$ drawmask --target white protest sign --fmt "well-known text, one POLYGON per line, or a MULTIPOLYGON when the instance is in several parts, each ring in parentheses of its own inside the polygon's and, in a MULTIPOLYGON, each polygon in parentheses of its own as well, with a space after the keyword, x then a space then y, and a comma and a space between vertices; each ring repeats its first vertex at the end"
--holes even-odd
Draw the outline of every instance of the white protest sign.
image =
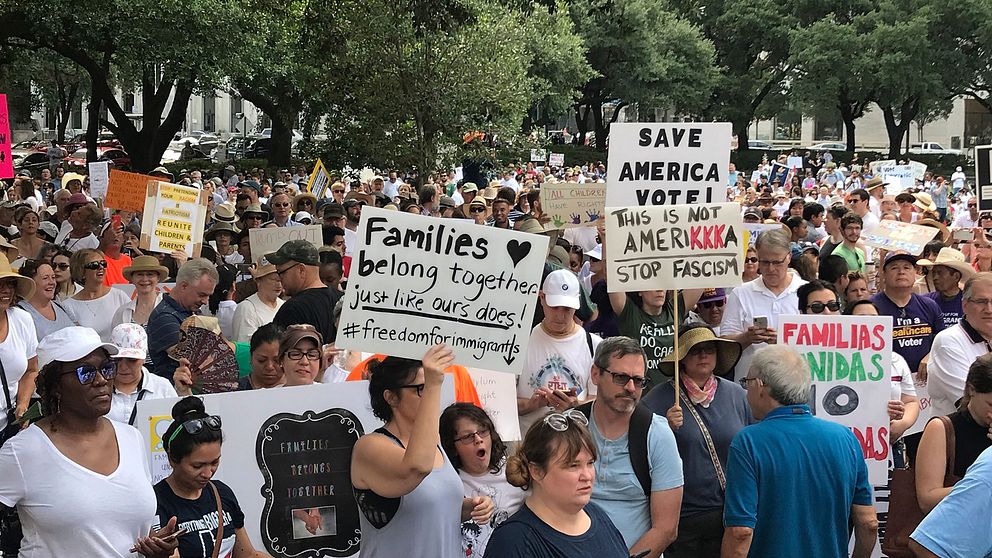
MULTIPOLYGON (((367 380, 341 383, 242 391, 202 396, 207 413, 221 417, 224 439, 224 453, 215 477, 231 487, 245 515, 244 526, 255 548, 277 557, 358 556, 361 539, 359 518, 350 478, 351 453, 356 439, 383 425, 372 413, 367 380), (322 522, 314 534, 308 531, 303 520, 293 512, 318 512, 322 522)), ((139 400, 135 424, 144 437, 151 456, 154 483, 164 478, 171 472, 162 443, 162 436, 171 423, 171 409, 178 398, 139 400)), ((445 374, 441 400, 442 409, 454 401, 453 379, 445 374)), ((211 537, 217 527, 208 524, 188 537, 211 537)))
POLYGON ((915 187, 915 180, 912 166, 908 165, 896 165, 888 168, 884 175, 885 180, 895 190, 901 192, 915 187))
POLYGON ((743 228, 749 232, 749 237, 748 244, 753 246, 760 235, 765 232, 775 230, 781 230, 784 226, 780 224, 747 223, 742 224, 743 228))
POLYGON ((454 350, 456 364, 517 374, 521 373, 549 244, 548 236, 475 225, 471 222, 420 216, 366 206, 362 211, 337 340, 337 347, 420 359, 428 347, 444 342, 454 350))
POLYGON ((913 172, 913 176, 915 180, 923 180, 927 171, 927 165, 922 163, 910 160, 909 165, 913 172))
POLYGON ((892 159, 888 160, 881 160, 871 163, 871 169, 873 174, 877 176, 886 174, 892 168, 898 165, 898 161, 892 159))
POLYGON ((564 166, 564 153, 556 153, 552 152, 549 156, 548 161, 548 165, 555 167, 560 167, 564 166))
POLYGON ((914 255, 921 255, 925 246, 941 231, 934 227, 918 225, 891 220, 877 222, 871 229, 862 232, 862 240, 869 246, 890 251, 905 251, 914 255))
POLYGON ((544 162, 547 158, 547 154, 546 150, 542 149, 530 149, 530 161, 535 162, 544 162))
POLYGON ((558 183, 546 184, 541 187, 541 204, 542 210, 550 219, 555 228, 594 227, 603 215, 605 208, 606 185, 602 183, 558 183))
POLYGON ((892 318, 887 316, 796 315, 779 317, 778 343, 790 345, 805 358, 809 366, 813 386, 811 406, 814 415, 850 428, 860 443, 869 470, 869 482, 875 486, 883 486, 887 483, 890 453, 887 403, 889 399, 892 358, 892 318))
POLYGON ((504 442, 522 440, 521 436, 516 395, 516 384, 514 376, 508 374, 472 368, 468 370, 474 384, 482 406, 492 420, 500 437, 504 442))
POLYGON ((724 186, 728 180, 732 129, 731 123, 613 123, 610 128, 606 204, 610 207, 712 203, 725 199, 724 186))
POLYGON ((791 156, 787 158, 787 165, 792 169, 798 169, 803 168, 803 158, 800 156, 791 156))
POLYGON ((249 229, 252 262, 258 262, 265 254, 275 252, 285 243, 292 240, 306 240, 319 249, 323 244, 322 225, 305 225, 290 227, 270 227, 249 229))
POLYGON ((685 288, 714 288, 740 285, 743 262, 743 245, 746 241, 739 204, 733 203, 617 208, 607 207, 606 214, 608 277, 608 292, 620 292, 685 288))
POLYGON ((99 161, 88 163, 88 170, 90 181, 90 195, 94 198, 104 199, 106 196, 109 185, 109 161, 99 161))
POLYGON ((168 253, 176 250, 184 252, 192 257, 199 257, 202 243, 208 200, 208 193, 197 188, 158 181, 154 182, 149 181, 147 185, 139 248, 153 252, 168 253))

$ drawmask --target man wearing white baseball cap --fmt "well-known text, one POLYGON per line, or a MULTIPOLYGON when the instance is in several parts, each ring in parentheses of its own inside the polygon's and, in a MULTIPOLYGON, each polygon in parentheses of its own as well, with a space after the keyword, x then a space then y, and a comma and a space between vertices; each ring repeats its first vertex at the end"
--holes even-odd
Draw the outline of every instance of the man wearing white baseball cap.
POLYGON ((113 357, 117 363, 117 375, 114 380, 111 410, 107 415, 109 419, 134 425, 137 412, 136 405, 138 401, 172 397, 178 397, 176 390, 165 378, 150 373, 143 367, 147 354, 147 335, 143 327, 134 323, 122 323, 114 328, 111 335, 111 340, 118 352, 113 357))
POLYGON ((543 320, 532 330, 522 373, 517 382, 518 411, 522 433, 550 410, 563 411, 595 398, 596 388, 590 377, 595 348, 602 339, 585 331, 574 319, 575 312, 580 306, 580 287, 577 277, 569 270, 564 269, 551 272, 544 281, 539 297, 544 314, 543 320))

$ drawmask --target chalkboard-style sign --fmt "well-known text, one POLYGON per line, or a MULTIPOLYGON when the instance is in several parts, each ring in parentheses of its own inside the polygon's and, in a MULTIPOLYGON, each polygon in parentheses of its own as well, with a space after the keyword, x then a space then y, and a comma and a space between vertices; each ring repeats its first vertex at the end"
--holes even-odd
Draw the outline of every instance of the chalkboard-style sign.
POLYGON ((274 415, 261 424, 256 445, 256 460, 265 480, 260 492, 265 499, 260 528, 262 542, 269 553, 276 558, 320 558, 324 556, 352 556, 358 552, 361 536, 358 508, 354 500, 350 478, 350 465, 353 446, 364 433, 359 419, 347 409, 335 408, 318 413, 307 411, 301 415, 285 413, 274 415))

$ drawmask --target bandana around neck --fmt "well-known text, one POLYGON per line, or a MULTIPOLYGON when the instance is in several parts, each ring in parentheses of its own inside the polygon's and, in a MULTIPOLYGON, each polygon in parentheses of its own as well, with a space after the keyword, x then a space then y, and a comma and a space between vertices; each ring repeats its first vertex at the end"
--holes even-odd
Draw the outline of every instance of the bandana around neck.
POLYGON ((699 388, 697 384, 683 374, 681 380, 692 403, 708 408, 715 397, 718 384, 715 376, 712 374, 703 387, 699 388))

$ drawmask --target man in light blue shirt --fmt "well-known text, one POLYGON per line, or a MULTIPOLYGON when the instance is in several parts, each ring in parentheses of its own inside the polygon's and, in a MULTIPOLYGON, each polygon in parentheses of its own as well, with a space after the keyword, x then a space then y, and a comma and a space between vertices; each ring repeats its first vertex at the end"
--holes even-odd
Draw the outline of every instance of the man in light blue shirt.
POLYGON ((992 558, 992 526, 989 519, 992 515, 992 448, 985 450, 968 469, 964 478, 956 484, 952 490, 924 519, 911 536, 911 548, 919 558, 992 558))
POLYGON ((682 465, 675 438, 665 418, 654 414, 647 430, 647 458, 650 475, 650 499, 634 471, 628 444, 631 419, 641 398, 646 380, 646 358, 640 343, 627 337, 618 336, 605 339, 597 347, 590 377, 597 386, 597 398, 592 404, 589 429, 597 445, 599 458, 596 462, 596 478, 591 499, 608 513, 634 556, 648 549, 647 558, 657 558, 676 537, 683 489, 682 465))

